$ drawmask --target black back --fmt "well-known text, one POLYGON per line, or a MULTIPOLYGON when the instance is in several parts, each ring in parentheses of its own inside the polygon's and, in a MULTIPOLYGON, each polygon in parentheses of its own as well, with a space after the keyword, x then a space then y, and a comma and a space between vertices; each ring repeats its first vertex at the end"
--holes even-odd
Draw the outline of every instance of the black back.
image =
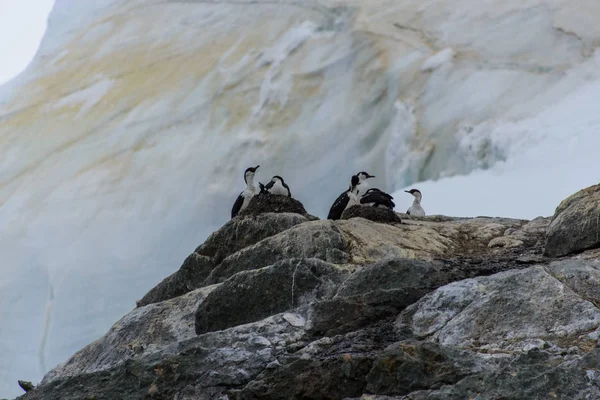
POLYGON ((242 195, 243 192, 241 192, 239 196, 237 198, 233 206, 231 214, 231 218, 233 218, 239 213, 241 208, 243 204, 244 199, 242 195))
POLYGON ((375 203, 372 205, 376 207, 382 205, 392 210, 395 206, 395 203, 391 200, 394 198, 390 195, 378 189, 373 188, 370 189, 361 197, 360 202, 362 204, 371 203, 375 203))
POLYGON ((328 215, 327 219, 335 220, 339 220, 348 203, 350 198, 348 195, 348 191, 345 191, 341 194, 340 194, 331 207, 328 215))

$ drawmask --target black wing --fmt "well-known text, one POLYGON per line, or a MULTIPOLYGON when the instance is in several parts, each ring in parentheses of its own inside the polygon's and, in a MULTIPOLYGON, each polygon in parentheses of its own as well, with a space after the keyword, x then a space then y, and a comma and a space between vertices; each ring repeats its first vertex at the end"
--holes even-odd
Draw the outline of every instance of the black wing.
POLYGON ((409 208, 406 213, 406 214, 410 215, 410 208, 409 208))
POLYGON ((237 198, 233 206, 231 214, 231 218, 234 218, 239 212, 243 204, 244 200, 243 196, 242 195, 243 192, 241 192, 239 196, 237 198))
POLYGON ((383 205, 388 208, 393 209, 395 205, 390 195, 377 189, 370 189, 365 195, 361 197, 360 202, 361 204, 370 203, 374 203, 373 206, 383 205))
POLYGON ((372 188, 368 190, 366 194, 367 194, 370 192, 377 192, 383 196, 384 196, 390 200, 393 200, 393 197, 389 194, 380 190, 381 189, 374 188, 372 188))
POLYGON ((346 190, 337 198, 331 207, 328 215, 327 219, 336 220, 340 219, 342 214, 346 207, 350 199, 346 190))
POLYGON ((263 187, 264 192, 266 193, 270 193, 270 189, 274 186, 274 181, 270 181, 265 185, 263 187))
POLYGON ((285 188, 287 189, 288 193, 288 197, 291 197, 291 190, 290 190, 288 185, 286 183, 282 183, 285 188))
POLYGON ((265 185, 260 182, 259 183, 260 192, 258 193, 263 193, 267 192, 265 190, 265 185))

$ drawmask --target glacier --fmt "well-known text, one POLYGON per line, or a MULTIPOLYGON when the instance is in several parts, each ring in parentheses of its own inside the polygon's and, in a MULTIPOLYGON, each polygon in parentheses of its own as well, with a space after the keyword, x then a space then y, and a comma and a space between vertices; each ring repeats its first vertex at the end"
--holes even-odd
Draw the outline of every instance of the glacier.
POLYGON ((600 60, 600 6, 593 0, 505 0, 501 2, 466 0, 218 1, 56 0, 38 53, 25 71, 0 89, 0 253, 3 258, 0 297, 0 396, 18 395, 17 379, 39 381, 44 373, 102 334, 159 280, 176 270, 189 252, 228 218, 232 202, 243 187, 242 172, 249 165, 261 164, 258 181, 281 174, 308 211, 323 218, 351 174, 364 169, 377 176, 375 185, 395 194, 398 211, 405 211, 413 199, 401 190, 416 185, 424 194, 423 205, 428 214, 495 215, 525 218, 551 214, 561 198, 600 180, 597 157, 599 141, 600 60))

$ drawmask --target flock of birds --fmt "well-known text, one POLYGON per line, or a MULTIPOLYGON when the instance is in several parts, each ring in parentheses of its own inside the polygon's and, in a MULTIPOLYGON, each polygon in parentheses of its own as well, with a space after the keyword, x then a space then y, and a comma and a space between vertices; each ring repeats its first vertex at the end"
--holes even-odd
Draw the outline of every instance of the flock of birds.
MULTIPOLYGON (((395 206, 392 196, 376 188, 370 188, 367 179, 376 177, 366 172, 362 171, 357 174, 352 176, 348 190, 344 191, 335 201, 331 207, 327 219, 336 220, 340 219, 343 212, 354 205, 385 208, 393 210, 395 206)), ((284 181, 282 177, 276 175, 265 185, 259 182, 259 188, 257 189, 254 183, 254 177, 259 166, 247 168, 244 173, 244 178, 246 185, 246 189, 241 192, 234 203, 231 214, 231 219, 235 216, 249 205, 251 199, 257 194, 264 194, 279 195, 291 197, 291 192, 289 187, 284 181)), ((412 189, 404 191, 414 196, 414 200, 412 206, 407 210, 407 214, 415 216, 425 216, 425 212, 420 203, 422 199, 422 193, 417 189, 412 189)))

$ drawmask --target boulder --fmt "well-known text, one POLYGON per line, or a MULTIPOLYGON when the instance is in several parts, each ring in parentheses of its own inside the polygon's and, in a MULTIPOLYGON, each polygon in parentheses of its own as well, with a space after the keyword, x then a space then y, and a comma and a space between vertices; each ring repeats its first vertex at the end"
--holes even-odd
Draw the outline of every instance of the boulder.
POLYGON ((332 297, 346 273, 333 265, 317 259, 289 259, 278 262, 271 266, 254 270, 240 272, 228 279, 209 295, 199 306, 196 312, 195 323, 195 330, 197 334, 223 329, 262 319, 268 316, 308 304, 313 301, 322 298, 332 297))
POLYGON ((477 367, 479 363, 478 357, 466 351, 461 351, 435 343, 410 340, 405 340, 393 344, 389 346, 377 356, 372 368, 366 376, 367 385, 366 392, 387 395, 398 395, 407 394, 415 391, 436 388, 446 385, 454 384, 472 373, 477 367))
POLYGON ((194 314, 200 303, 218 286, 212 286, 195 290, 177 298, 149 305, 135 309, 116 322, 104 336, 73 355, 70 359, 49 372, 44 378, 41 384, 47 384, 59 378, 65 378, 82 374, 88 374, 110 369, 119 365, 126 361, 160 354, 175 343, 187 340, 195 336, 194 331, 194 314))
POLYGON ((584 250, 600 247, 600 185, 595 185, 582 190, 564 200, 557 208, 551 222, 546 235, 545 254, 550 257, 557 257, 580 252, 584 250))
POLYGON ((568 348, 574 346, 584 350, 589 348, 597 335, 589 335, 600 327, 600 309, 596 306, 600 301, 598 289, 570 289, 585 280, 594 284, 600 277, 599 264, 586 261, 572 262, 571 264, 555 263, 547 267, 539 266, 503 272, 487 277, 482 277, 455 282, 437 289, 403 311, 397 321, 398 332, 408 329, 416 338, 431 340, 444 345, 490 352, 523 351, 537 347, 551 347, 568 348), (565 273, 563 271, 576 268, 577 273, 565 273), (556 278, 559 273, 562 281, 556 278))
POLYGON ((184 262, 180 269, 162 281, 145 295, 142 299, 137 302, 138 307, 174 298, 180 296, 203 286, 203 283, 214 267, 212 260, 205 256, 200 255, 196 253, 192 253, 184 262))
POLYGON ((335 225, 330 221, 311 221, 291 228, 274 236, 270 237, 237 252, 224 259, 222 263, 215 268, 206 280, 204 284, 211 284, 223 282, 232 275, 242 271, 257 269, 274 264, 278 261, 291 258, 317 258, 334 263, 345 263, 348 259, 345 253, 346 247, 345 240, 335 225))
POLYGON ((228 256, 244 248, 252 245, 268 237, 273 236, 294 226, 308 221, 307 217, 294 212, 269 212, 260 214, 246 214, 237 216, 229 221, 221 228, 209 236, 204 243, 195 250, 196 253, 212 258, 215 264, 219 263, 228 256))
POLYGON ((365 206, 355 205, 345 210, 342 214, 341 219, 364 218, 374 222, 387 223, 401 223, 401 219, 394 211, 387 208, 373 207, 369 207, 365 206))
POLYGON ((572 356, 562 357, 537 349, 533 349, 527 352, 508 358, 510 362, 505 362, 501 368, 489 370, 468 376, 452 386, 446 386, 440 389, 423 393, 423 397, 406 396, 400 399, 455 400, 460 400, 472 398, 485 399, 526 399, 537 400, 560 399, 600 399, 600 350, 596 349, 583 356, 572 356))
POLYGON ((345 280, 334 298, 317 301, 313 304, 310 315, 309 327, 311 332, 316 335, 332 335, 351 331, 379 319, 396 314, 409 305, 413 303, 427 293, 438 287, 444 282, 443 267, 442 263, 431 262, 409 259, 389 258, 361 268, 345 280))

